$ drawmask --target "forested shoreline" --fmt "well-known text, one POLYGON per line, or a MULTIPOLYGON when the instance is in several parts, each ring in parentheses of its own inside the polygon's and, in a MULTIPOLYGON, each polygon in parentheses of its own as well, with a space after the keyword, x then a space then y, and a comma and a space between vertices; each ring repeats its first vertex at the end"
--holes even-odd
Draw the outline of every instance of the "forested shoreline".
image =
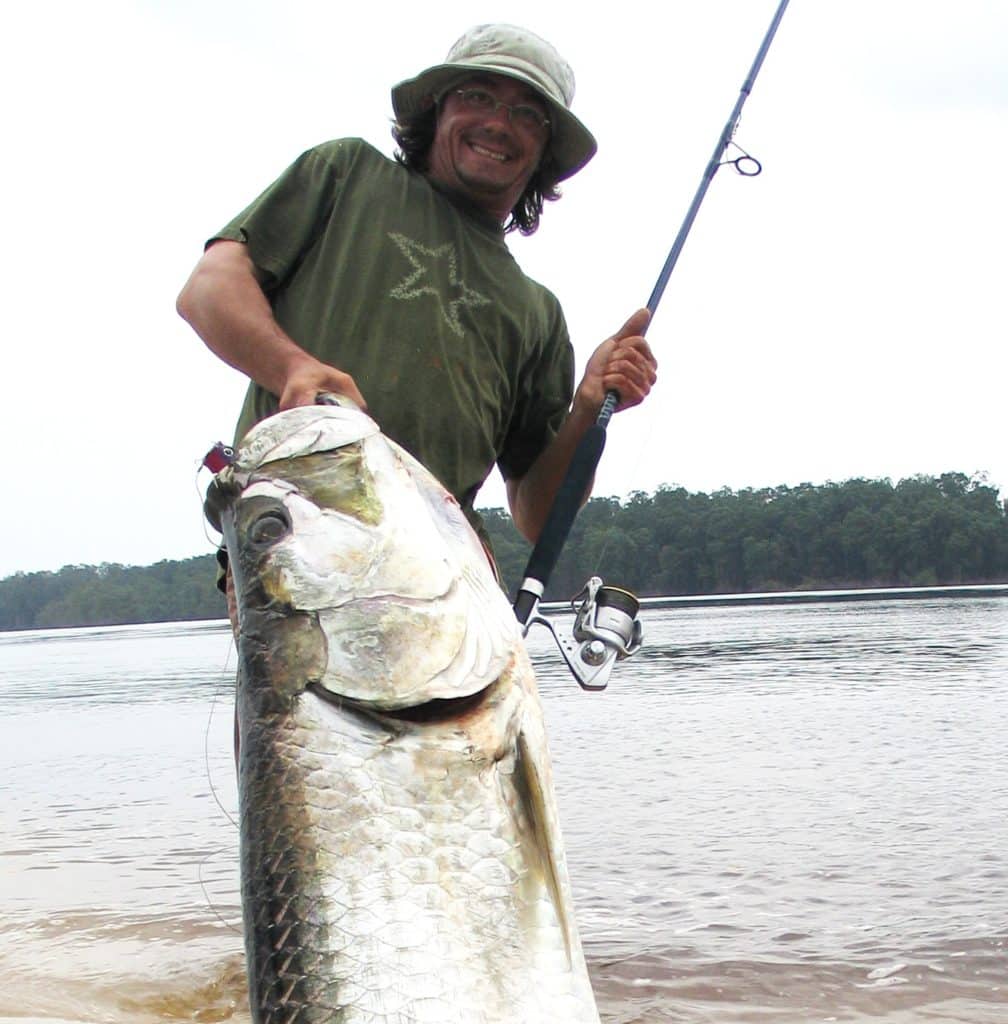
MULTIPOLYGON (((593 498, 580 513, 548 589, 546 599, 561 600, 572 596, 592 573, 644 596, 735 593, 891 586, 921 586, 1008 582, 1008 504, 980 478, 949 472, 938 477, 919 476, 899 481, 855 479, 840 483, 694 493, 678 487, 663 487, 652 494, 635 493, 627 499, 593 498)), ((66 566, 56 572, 19 573, 0 580, 0 631, 220 618, 226 615, 222 595, 216 590, 213 554, 139 567, 114 564, 66 566)), ((502 509, 482 510, 509 594, 513 594, 530 550, 502 509)))

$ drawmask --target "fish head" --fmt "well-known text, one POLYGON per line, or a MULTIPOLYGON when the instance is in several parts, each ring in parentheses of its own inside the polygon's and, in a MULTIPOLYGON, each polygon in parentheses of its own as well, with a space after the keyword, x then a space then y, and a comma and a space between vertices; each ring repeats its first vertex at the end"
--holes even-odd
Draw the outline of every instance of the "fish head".
POLYGON ((388 710, 473 695, 499 677, 520 640, 516 619, 492 572, 482 546, 455 500, 419 462, 382 434, 376 424, 359 410, 337 406, 308 406, 281 412, 259 423, 247 434, 232 464, 217 475, 208 494, 207 517, 223 533, 234 578, 239 614, 239 641, 245 661, 267 666, 273 690, 291 697, 313 683, 336 696, 388 710))

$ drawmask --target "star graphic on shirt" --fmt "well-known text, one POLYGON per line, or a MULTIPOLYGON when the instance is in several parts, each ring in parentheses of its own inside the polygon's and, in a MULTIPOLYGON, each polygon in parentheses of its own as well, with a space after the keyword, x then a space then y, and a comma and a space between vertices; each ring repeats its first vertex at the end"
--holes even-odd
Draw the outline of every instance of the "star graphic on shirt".
POLYGON ((463 337, 465 332, 458 313, 462 307, 477 307, 490 304, 490 300, 461 281, 458 276, 456 251, 452 243, 430 248, 399 233, 389 232, 389 236, 414 269, 390 291, 391 297, 400 300, 412 300, 428 294, 435 298, 450 329, 459 337, 463 337), (439 281, 446 278, 448 295, 457 293, 457 297, 448 300, 437 285, 439 281))

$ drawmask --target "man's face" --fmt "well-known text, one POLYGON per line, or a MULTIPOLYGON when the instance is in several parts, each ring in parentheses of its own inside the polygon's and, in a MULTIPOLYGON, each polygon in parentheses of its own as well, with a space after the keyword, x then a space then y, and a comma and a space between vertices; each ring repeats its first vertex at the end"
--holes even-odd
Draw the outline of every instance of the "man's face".
POLYGON ((526 118, 510 117, 506 108, 484 109, 467 103, 457 90, 480 90, 503 104, 533 106, 544 118, 548 116, 548 108, 535 91, 517 81, 498 75, 481 75, 467 79, 451 89, 440 101, 435 136, 429 154, 428 177, 449 189, 462 195, 503 222, 511 212, 539 164, 550 137, 550 128, 531 123, 526 118))

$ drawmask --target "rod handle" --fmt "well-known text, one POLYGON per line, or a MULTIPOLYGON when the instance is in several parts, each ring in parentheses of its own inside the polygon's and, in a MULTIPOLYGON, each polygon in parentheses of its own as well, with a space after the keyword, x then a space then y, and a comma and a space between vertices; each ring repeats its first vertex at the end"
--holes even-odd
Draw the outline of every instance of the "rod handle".
POLYGON ((606 395, 598 414, 595 424, 605 429, 616 409, 619 399, 619 394, 614 390, 606 391, 606 395))
MULTIPOLYGON (((605 446, 606 434, 605 426, 597 420, 582 437, 573 455, 566 475, 558 491, 545 524, 530 556, 523 576, 525 580, 537 581, 544 587, 555 567, 593 477, 605 446)), ((519 620, 524 626, 538 596, 534 591, 524 589, 524 583, 516 598, 514 606, 519 620)))

